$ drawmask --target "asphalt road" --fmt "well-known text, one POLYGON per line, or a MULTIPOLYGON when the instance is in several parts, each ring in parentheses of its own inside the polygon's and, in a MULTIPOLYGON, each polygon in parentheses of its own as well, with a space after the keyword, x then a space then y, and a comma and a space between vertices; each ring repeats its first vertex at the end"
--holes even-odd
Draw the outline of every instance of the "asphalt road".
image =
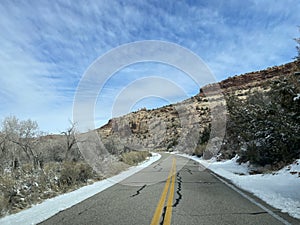
POLYGON ((170 224, 177 225, 215 225, 220 224, 233 225, 237 224, 242 225, 254 224, 265 225, 294 224, 300 224, 300 221, 292 218, 265 204, 248 193, 242 192, 234 187, 232 188, 217 177, 210 171, 203 168, 196 162, 177 156, 167 154, 163 154, 161 159, 138 173, 94 196, 66 210, 59 213, 40 224, 47 225, 58 225, 62 224, 67 225, 91 225, 95 224, 100 225, 113 225, 117 224, 124 225, 148 225, 161 224, 166 225, 170 224))

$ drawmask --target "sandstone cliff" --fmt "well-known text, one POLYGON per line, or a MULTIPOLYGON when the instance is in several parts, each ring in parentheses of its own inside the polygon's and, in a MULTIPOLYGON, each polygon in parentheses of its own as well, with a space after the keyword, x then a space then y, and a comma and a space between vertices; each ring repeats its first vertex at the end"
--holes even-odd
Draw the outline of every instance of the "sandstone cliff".
POLYGON ((208 157, 212 154, 217 154, 224 135, 226 123, 226 102, 224 96, 231 94, 243 97, 245 97, 250 89, 255 89, 268 90, 270 82, 274 79, 295 73, 300 66, 300 62, 296 61, 280 66, 276 66, 263 70, 232 77, 215 84, 210 84, 201 88, 199 94, 184 101, 176 104, 172 104, 167 106, 152 110, 143 109, 118 118, 113 118, 104 126, 97 130, 102 140, 108 151, 112 153, 119 153, 131 150, 174 150, 192 153, 204 143, 209 145, 210 152, 207 152, 208 157), (210 141, 206 142, 207 131, 209 131, 210 137, 210 141), (216 149, 215 152, 211 149, 216 149))

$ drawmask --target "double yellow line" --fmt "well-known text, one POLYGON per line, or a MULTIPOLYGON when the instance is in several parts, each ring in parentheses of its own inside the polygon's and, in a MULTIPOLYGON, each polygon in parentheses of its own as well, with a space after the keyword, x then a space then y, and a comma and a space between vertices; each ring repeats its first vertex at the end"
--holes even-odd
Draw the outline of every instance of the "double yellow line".
POLYGON ((158 225, 160 221, 161 216, 165 203, 168 191, 169 191, 169 193, 166 207, 166 211, 163 225, 169 225, 171 224, 172 210, 173 201, 175 188, 175 184, 176 164, 176 158, 173 158, 172 165, 170 172, 168 177, 162 194, 155 211, 154 215, 152 219, 151 225, 158 225), (169 190, 170 182, 171 180, 171 184, 170 191, 169 190))

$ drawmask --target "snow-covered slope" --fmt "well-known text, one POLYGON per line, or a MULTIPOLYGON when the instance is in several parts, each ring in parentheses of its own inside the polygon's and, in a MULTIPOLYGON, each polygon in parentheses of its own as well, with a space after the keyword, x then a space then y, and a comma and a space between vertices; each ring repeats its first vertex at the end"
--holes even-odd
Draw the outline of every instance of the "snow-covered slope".
POLYGON ((157 153, 152 153, 152 157, 137 166, 129 168, 128 170, 110 178, 103 180, 81 188, 72 192, 61 195, 45 201, 26 210, 20 212, 16 214, 10 215, 0 219, 0 224, 3 225, 18 225, 16 224, 25 225, 29 225, 38 223, 43 221, 49 218, 57 213, 74 205, 108 188, 130 176, 136 173, 160 159, 161 155, 157 153))
POLYGON ((282 212, 286 212, 293 217, 300 219, 300 159, 278 171, 270 174, 262 174, 250 175, 248 164, 243 164, 239 165, 236 161, 237 157, 230 160, 218 162, 215 159, 211 160, 203 160, 195 156, 192 156, 179 154, 179 155, 193 159, 212 171, 221 176, 232 181, 237 186, 252 193, 270 205, 281 210, 282 212))

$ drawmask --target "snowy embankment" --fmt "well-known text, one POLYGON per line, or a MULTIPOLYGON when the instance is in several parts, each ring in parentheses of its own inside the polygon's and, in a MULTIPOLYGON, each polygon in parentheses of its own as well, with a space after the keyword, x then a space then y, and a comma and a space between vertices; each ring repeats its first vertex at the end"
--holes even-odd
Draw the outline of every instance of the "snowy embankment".
POLYGON ((181 154, 177 154, 194 160, 210 170, 223 177, 232 181, 237 186, 247 191, 252 193, 270 205, 281 210, 296 218, 300 219, 300 159, 288 166, 287 166, 280 170, 269 174, 261 174, 251 175, 249 174, 250 170, 247 163, 239 165, 236 161, 237 157, 229 160, 218 162, 215 159, 211 160, 203 160, 195 156, 181 154))
POLYGON ((35 205, 28 209, 22 211, 18 213, 11 215, 5 217, 0 219, 0 225, 12 225, 18 224, 27 225, 36 224, 45 220, 49 218, 59 212, 66 209, 71 207, 88 198, 120 182, 130 176, 140 171, 154 162, 160 159, 161 155, 157 153, 152 153, 152 157, 137 166, 132 167, 125 171, 117 175, 104 180, 99 181, 87 186, 81 188, 72 192, 61 195, 45 201, 39 204, 35 205))

